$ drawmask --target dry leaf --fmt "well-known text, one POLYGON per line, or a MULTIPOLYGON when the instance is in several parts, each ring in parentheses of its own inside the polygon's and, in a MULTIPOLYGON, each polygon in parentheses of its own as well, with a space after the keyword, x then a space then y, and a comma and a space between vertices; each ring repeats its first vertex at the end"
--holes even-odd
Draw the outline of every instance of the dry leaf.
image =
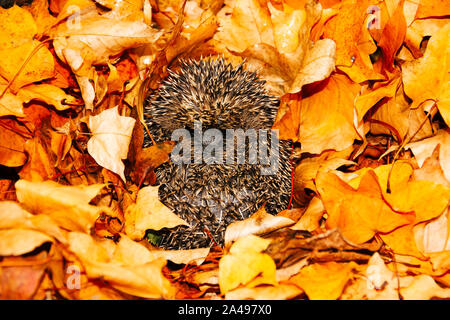
POLYGON ((184 220, 179 217, 163 204, 159 201, 158 192, 159 187, 149 186, 142 189, 138 192, 136 203, 129 206, 125 213, 125 231, 133 240, 140 240, 144 238, 146 230, 159 230, 163 228, 173 228, 180 225, 188 225, 184 220))
POLYGON ((256 212, 246 219, 241 221, 237 221, 230 224, 227 228, 225 234, 225 247, 240 238, 252 234, 256 235, 261 234, 267 233, 293 224, 295 222, 287 217, 279 216, 275 216, 268 214, 263 206, 256 212))
POLYGON ((374 172, 370 171, 363 176, 358 188, 355 190, 332 173, 319 173, 317 179, 316 184, 326 210, 329 215, 326 224, 328 229, 339 228, 343 236, 352 242, 358 244, 363 243, 369 240, 378 232, 386 233, 391 231, 400 226, 414 222, 414 214, 409 212, 399 212, 393 211, 389 205, 384 201, 379 182, 374 172))
POLYGON ((352 276, 352 269, 356 267, 356 263, 352 262, 348 263, 343 263, 330 262, 326 263, 316 263, 305 267, 296 275, 292 277, 289 281, 297 285, 305 291, 309 299, 314 300, 335 300, 340 296, 346 284, 352 276), (334 274, 331 279, 330 274, 334 274))
POLYGON ((89 154, 95 159, 98 164, 112 171, 117 174, 125 181, 124 171, 125 167, 122 160, 127 158, 129 144, 131 139, 131 135, 136 120, 130 117, 120 116, 118 112, 118 106, 104 111, 98 115, 89 117, 88 124, 92 134, 87 146, 89 154))
POLYGON ((411 108, 415 108, 427 101, 434 101, 438 108, 445 122, 450 126, 450 99, 449 95, 450 89, 449 85, 450 81, 448 69, 448 64, 450 60, 450 50, 448 46, 447 36, 450 31, 450 24, 446 24, 440 31, 432 36, 429 42, 424 56, 414 61, 408 62, 402 67, 403 81, 406 93, 413 101, 411 108))
POLYGON ((229 253, 223 256, 219 263, 219 285, 222 293, 226 293, 236 288, 241 284, 249 287, 253 287, 259 284, 276 284, 275 273, 276 267, 274 261, 266 254, 261 252, 269 246, 270 240, 266 240, 253 235, 249 235, 238 239, 231 247, 229 253))
POLYGON ((60 227, 69 230, 88 232, 101 212, 108 211, 108 208, 90 205, 89 203, 105 185, 100 184, 85 186, 67 186, 61 185, 52 181, 38 182, 32 182, 24 180, 19 180, 15 185, 19 202, 32 213, 49 215, 60 227))

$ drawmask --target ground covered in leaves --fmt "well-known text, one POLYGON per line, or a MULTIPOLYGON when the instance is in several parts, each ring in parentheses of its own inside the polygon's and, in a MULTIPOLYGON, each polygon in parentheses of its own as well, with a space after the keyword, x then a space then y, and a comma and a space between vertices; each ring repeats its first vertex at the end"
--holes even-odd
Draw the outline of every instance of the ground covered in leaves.
POLYGON ((450 260, 449 221, 450 176, 449 3, 444 0, 307 0, 162 0, 111 1, 107 0, 35 0, 31 3, 0 10, 0 233, 0 297, 4 299, 336 299, 413 299, 450 298, 450 260), (294 141, 293 208, 271 216, 262 207, 248 219, 231 224, 226 231, 225 247, 166 251, 153 246, 148 231, 174 227, 186 223, 159 201, 154 169, 168 160, 173 142, 143 149, 142 101, 145 89, 156 90, 170 68, 176 70, 181 59, 219 55, 236 65, 245 60, 247 69, 257 71, 271 93, 282 100, 274 128, 279 130, 280 138, 294 141))

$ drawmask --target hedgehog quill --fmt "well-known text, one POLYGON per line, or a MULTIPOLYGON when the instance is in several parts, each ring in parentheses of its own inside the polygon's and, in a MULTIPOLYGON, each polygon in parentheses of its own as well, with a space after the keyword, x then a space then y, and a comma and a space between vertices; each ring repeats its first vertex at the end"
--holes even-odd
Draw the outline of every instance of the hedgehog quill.
MULTIPOLYGON (((232 222, 245 219, 264 205, 268 213, 275 214, 287 208, 291 197, 291 142, 279 140, 271 130, 280 101, 267 93, 264 86, 265 82, 259 79, 255 72, 246 71, 243 64, 234 67, 222 58, 209 58, 196 61, 183 61, 179 72, 171 72, 156 94, 147 96, 144 107, 145 120, 154 141, 158 143, 170 140, 181 140, 171 154, 171 160, 156 169, 157 181, 160 185, 159 200, 190 224, 161 232, 159 245, 166 249, 186 249, 206 247, 216 244, 223 245, 225 228, 232 222)), ((146 136, 144 147, 151 145, 151 138, 146 136)))

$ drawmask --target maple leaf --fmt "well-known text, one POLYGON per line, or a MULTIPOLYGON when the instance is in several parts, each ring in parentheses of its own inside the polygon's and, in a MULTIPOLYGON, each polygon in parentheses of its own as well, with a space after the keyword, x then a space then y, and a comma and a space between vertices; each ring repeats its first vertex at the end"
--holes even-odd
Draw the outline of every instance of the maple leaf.
POLYGON ((311 300, 335 300, 340 296, 345 286, 352 276, 352 269, 357 266, 355 262, 345 263, 327 262, 329 263, 317 263, 307 266, 300 270, 300 272, 289 280, 291 282, 296 284, 303 289, 311 300), (334 275, 332 279, 329 278, 330 273, 334 275))
POLYGON ((338 10, 338 14, 330 18, 326 23, 324 27, 324 37, 334 40, 336 44, 336 67, 347 74, 353 81, 360 83, 369 80, 380 80, 384 78, 382 75, 375 71, 368 56, 376 51, 376 47, 368 31, 365 18, 368 10, 372 2, 367 0, 363 1, 348 0, 340 3, 338 10))
POLYGON ((446 24, 442 29, 431 37, 428 44, 427 49, 423 57, 413 61, 405 63, 402 67, 402 77, 406 94, 413 100, 411 108, 415 108, 427 101, 431 101, 436 104, 446 124, 450 126, 450 96, 448 95, 450 91, 449 63, 450 59, 450 50, 447 44, 447 36, 450 30, 450 24, 446 24), (424 82, 428 85, 423 85, 424 82))
POLYGON ((362 178, 358 188, 356 190, 351 187, 332 173, 319 173, 316 180, 316 184, 326 210, 329 215, 327 222, 327 229, 339 228, 343 236, 347 238, 348 240, 357 244, 363 243, 369 240, 378 232, 387 233, 403 225, 410 224, 414 219, 414 214, 406 212, 399 213, 392 210, 388 204, 384 201, 379 183, 375 173, 369 170, 362 178))
POLYGON ((163 228, 173 228, 179 225, 188 225, 184 220, 179 217, 159 201, 158 192, 159 187, 148 186, 140 190, 137 196, 136 203, 128 207, 125 213, 125 231, 133 240, 139 240, 143 239, 147 229, 155 230, 159 230, 163 228))
POLYGON ((263 239, 253 235, 249 235, 238 239, 231 247, 229 253, 223 256, 219 263, 219 285, 222 293, 226 293, 231 290, 242 284, 251 287, 261 284, 276 284, 275 275, 276 266, 270 256, 261 252, 269 246, 270 240, 263 239))

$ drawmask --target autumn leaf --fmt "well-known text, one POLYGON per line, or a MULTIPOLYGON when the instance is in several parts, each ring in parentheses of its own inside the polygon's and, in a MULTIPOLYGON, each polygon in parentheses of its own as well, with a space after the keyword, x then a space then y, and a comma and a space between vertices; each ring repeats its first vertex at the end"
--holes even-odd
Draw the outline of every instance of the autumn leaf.
POLYGON ((251 235, 239 239, 231 246, 229 253, 222 258, 219 263, 219 285, 222 293, 225 293, 236 288, 241 284, 249 287, 253 287, 259 284, 276 284, 275 275, 275 271, 276 267, 274 261, 266 254, 261 252, 269 245, 270 241, 251 235))
POLYGON ((263 205, 258 211, 253 214, 248 218, 244 220, 235 222, 229 225, 226 230, 225 235, 225 245, 230 244, 235 241, 239 238, 244 237, 250 234, 258 235, 259 234, 267 233, 286 226, 292 225, 294 221, 286 217, 280 216, 273 216, 267 213, 263 205))
POLYGON ((363 176, 358 188, 355 190, 340 179, 334 173, 319 173, 316 180, 317 188, 320 194, 326 210, 329 215, 327 222, 327 229, 339 228, 343 236, 347 238, 348 240, 357 244, 363 243, 369 240, 378 232, 386 233, 391 231, 400 226, 411 223, 414 219, 414 214, 406 212, 395 212, 390 207, 383 199, 381 189, 378 180, 373 172, 369 171, 363 176))
POLYGON ((328 39, 319 40, 314 43, 307 38, 312 26, 317 20, 320 15, 321 9, 317 2, 311 1, 303 8, 292 8, 288 3, 283 4, 285 10, 279 10, 270 3, 266 5, 254 0, 240 0, 234 8, 231 16, 224 15, 219 21, 223 27, 220 32, 214 38, 223 43, 229 51, 237 55, 248 59, 248 66, 259 71, 262 77, 268 82, 269 88, 280 96, 285 93, 295 93, 300 91, 304 85, 325 79, 329 76, 334 69, 335 55, 335 43, 328 39), (236 36, 241 33, 246 34, 245 39, 236 36), (253 20, 249 20, 245 17, 250 14, 253 20))
POLYGON ((347 74, 355 83, 360 83, 369 80, 380 80, 384 77, 375 71, 369 57, 377 49, 370 36, 365 21, 367 10, 371 6, 371 1, 362 1, 348 0, 340 3, 338 10, 338 14, 330 18, 326 23, 324 27, 324 37, 334 40, 336 44, 336 67, 347 74))
POLYGON ((321 264, 317 263, 307 266, 300 270, 300 272, 289 280, 290 282, 295 284, 302 288, 311 300, 335 300, 340 296, 345 286, 352 276, 352 270, 356 265, 354 262, 344 263, 329 262, 321 264), (328 277, 333 273, 333 278, 328 277))
POLYGON ((146 230, 150 229, 153 230, 159 230, 163 228, 173 228, 179 225, 188 225, 186 222, 175 214, 168 208, 159 201, 158 194, 158 187, 149 186, 142 189, 138 192, 136 203, 129 206, 125 213, 125 231, 133 240, 140 240, 144 238, 146 230))
POLYGON ((432 137, 425 139, 421 141, 413 142, 404 147, 408 149, 411 149, 415 156, 420 167, 421 167, 427 158, 431 156, 436 147, 436 146, 440 145, 439 152, 439 162, 444 174, 446 179, 450 182, 450 163, 448 160, 450 156, 450 150, 448 149, 449 143, 448 141, 450 136, 449 132, 446 130, 440 130, 432 137))
POLYGON ((313 89, 312 94, 302 99, 301 103, 299 140, 302 144, 302 152, 306 152, 318 154, 325 150, 330 149, 341 151, 353 144, 354 140, 359 138, 358 133, 353 124, 354 114, 354 100, 359 90, 359 85, 352 82, 344 75, 339 74, 335 74, 318 85, 318 88, 313 89), (329 103, 329 101, 334 101, 334 103, 329 103))
POLYGON ((174 289, 166 278, 162 274, 161 269, 165 264, 165 260, 161 259, 154 259, 149 251, 144 247, 130 240, 126 240, 122 239, 117 246, 110 242, 95 242, 89 235, 76 232, 69 233, 70 250, 75 253, 81 260, 86 270, 88 277, 95 278, 102 277, 113 285, 112 286, 129 294, 147 298, 170 298, 174 296, 174 289), (112 250, 112 257, 107 253, 112 250))
POLYGON ((406 93, 413 101, 411 108, 416 108, 426 101, 434 102, 437 106, 445 122, 450 125, 450 107, 449 103, 450 99, 448 95, 450 82, 448 70, 449 68, 448 64, 450 59, 450 50, 447 44, 447 35, 450 29, 450 24, 446 24, 438 33, 434 34, 429 41, 426 52, 423 57, 413 61, 405 63, 402 69, 403 81, 406 93), (421 85, 425 83, 428 85, 421 85))
POLYGON ((92 134, 87 147, 90 154, 100 165, 112 171, 117 174, 125 181, 124 171, 125 167, 122 160, 127 158, 129 144, 131 139, 131 134, 135 123, 135 119, 119 115, 118 110, 118 106, 104 111, 98 115, 89 117, 88 124, 92 134))
POLYGON ((108 208, 97 207, 89 204, 89 203, 105 185, 99 184, 88 186, 64 186, 52 181, 36 182, 32 182, 24 180, 19 180, 15 185, 17 192, 17 197, 20 203, 31 212, 37 214, 44 214, 49 216, 63 228, 71 230, 88 232, 101 212, 108 211, 108 208))

